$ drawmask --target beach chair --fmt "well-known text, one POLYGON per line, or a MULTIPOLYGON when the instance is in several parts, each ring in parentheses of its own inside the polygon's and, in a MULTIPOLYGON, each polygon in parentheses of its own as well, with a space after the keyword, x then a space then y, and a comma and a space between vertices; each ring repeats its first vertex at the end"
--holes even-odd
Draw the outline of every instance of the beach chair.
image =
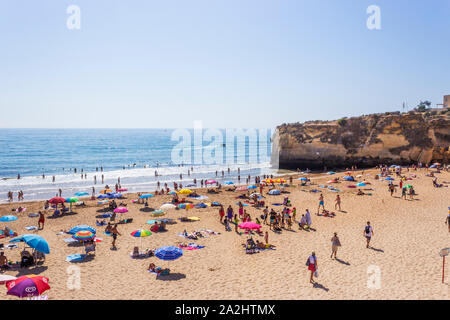
POLYGON ((90 244, 92 245, 85 246, 85 254, 87 255, 91 252, 93 252, 95 256, 96 248, 95 244, 90 244))
POLYGON ((35 250, 33 253, 34 264, 37 265, 37 263, 42 261, 43 263, 45 260, 45 254, 41 252, 35 250))

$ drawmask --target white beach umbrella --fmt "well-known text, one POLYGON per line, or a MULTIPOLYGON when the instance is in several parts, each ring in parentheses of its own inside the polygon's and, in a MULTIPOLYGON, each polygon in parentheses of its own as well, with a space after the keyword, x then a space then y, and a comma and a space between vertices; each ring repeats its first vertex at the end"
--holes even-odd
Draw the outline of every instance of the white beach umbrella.
POLYGON ((175 209, 176 207, 175 205, 168 203, 161 205, 160 209, 165 210, 175 209))

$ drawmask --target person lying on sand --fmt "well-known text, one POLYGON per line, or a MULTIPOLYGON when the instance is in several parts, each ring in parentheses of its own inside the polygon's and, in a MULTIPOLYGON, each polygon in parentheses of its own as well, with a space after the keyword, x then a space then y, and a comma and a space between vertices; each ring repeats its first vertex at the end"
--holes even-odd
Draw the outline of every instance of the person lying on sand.
POLYGON ((270 244, 263 244, 265 243, 258 241, 260 240, 256 240, 256 245, 258 249, 271 249, 275 248, 275 246, 270 244))
POLYGON ((163 273, 168 274, 170 271, 170 269, 166 268, 167 269, 163 269, 160 267, 155 267, 157 266, 153 263, 150 263, 149 267, 148 268, 149 271, 157 273, 158 275, 163 273))
POLYGON ((358 189, 357 195, 364 195, 366 194, 362 191, 360 190, 362 189, 358 189))

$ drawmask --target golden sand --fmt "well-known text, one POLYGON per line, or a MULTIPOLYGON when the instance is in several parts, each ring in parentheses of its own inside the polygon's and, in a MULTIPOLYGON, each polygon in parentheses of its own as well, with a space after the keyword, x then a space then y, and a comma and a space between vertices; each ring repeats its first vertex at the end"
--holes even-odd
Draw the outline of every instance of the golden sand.
MULTIPOLYGON (((195 242, 206 247, 200 250, 184 251, 182 258, 170 262, 162 261, 155 257, 139 260, 132 259, 129 254, 140 241, 129 234, 134 230, 149 227, 150 214, 138 210, 144 206, 130 202, 138 196, 129 194, 126 201, 130 212, 122 216, 134 219, 133 223, 119 225, 118 251, 110 250, 112 238, 102 234, 104 227, 95 227, 99 207, 95 201, 86 201, 88 207, 74 210, 78 214, 55 219, 46 219, 45 230, 36 232, 49 242, 51 252, 42 266, 4 272, 10 275, 38 274, 49 278, 51 290, 47 291, 49 299, 449 299, 449 276, 442 285, 442 258, 438 255, 441 248, 450 247, 450 234, 444 223, 450 198, 450 187, 433 188, 431 178, 425 176, 425 170, 416 173, 419 177, 410 181, 418 194, 415 200, 402 200, 399 191, 391 198, 385 181, 374 181, 375 170, 368 170, 363 177, 372 182, 362 190, 372 188, 372 196, 357 196, 355 189, 345 188, 349 183, 344 182, 334 185, 341 190, 343 213, 333 209, 336 193, 317 187, 329 180, 331 176, 311 175, 314 186, 287 188, 292 203, 297 209, 297 221, 307 207, 311 212, 314 232, 299 231, 296 223, 291 231, 284 230, 279 234, 269 231, 269 241, 277 249, 247 255, 241 244, 245 242, 247 236, 235 234, 233 224, 231 232, 225 232, 224 227, 219 221, 218 208, 213 208, 169 211, 165 217, 176 219, 181 216, 197 216, 202 220, 194 222, 179 222, 167 226, 168 232, 156 233, 142 239, 142 247, 147 248, 174 245, 180 242, 195 242), (62 240, 69 235, 56 235, 60 231, 81 224, 87 224, 97 228, 97 235, 104 240, 98 244, 95 257, 83 263, 70 263, 65 261, 67 254, 84 253, 83 247, 72 247, 62 240), (305 262, 312 250, 318 256, 319 276, 315 287, 309 283, 309 275, 305 262), (178 236, 185 228, 189 232, 203 228, 216 231, 222 234, 191 241, 178 236), (307 191, 315 188, 323 191, 326 208, 337 213, 336 218, 316 217, 319 194, 307 191), (338 232, 342 245, 338 252, 339 262, 330 258, 332 232, 338 232), (364 226, 369 219, 374 228, 373 249, 367 249, 363 235, 364 226), (80 289, 69 289, 67 283, 75 266, 80 268, 81 284, 80 289), (149 273, 146 268, 152 262, 161 267, 170 267, 171 275, 164 277, 149 273), (376 270, 380 270, 380 281, 374 280, 376 270)), ((24 203, 27 212, 18 214, 19 219, 7 225, 20 234, 34 233, 24 230, 25 226, 37 226, 38 218, 29 218, 28 214, 42 208, 43 202, 24 203)), ((217 195, 211 194, 205 202, 219 201, 225 208, 231 203, 237 214, 237 193, 223 191, 217 195)), ((164 203, 170 202, 171 196, 159 196, 149 199, 150 207, 157 209, 164 203)), ((21 244, 18 248, 4 251, 8 258, 14 261, 19 260, 21 244)), ((0 206, 0 215, 12 214, 11 209, 19 206, 15 203, 0 206)), ((254 219, 262 214, 262 210, 251 207, 244 207, 254 219)), ((266 197, 266 204, 282 202, 284 195, 266 197)), ((437 174, 439 181, 450 181, 450 173, 437 174)), ((2 299, 18 299, 6 294, 6 289, 3 285, 2 299)), ((257 236, 253 238, 264 241, 263 237, 257 236)), ((262 231, 270 229, 265 224, 262 231)), ((201 188, 197 193, 206 194, 201 188)), ((279 211, 283 207, 273 207, 279 211)), ((340 173, 332 177, 345 175, 340 173)), ((0 243, 7 243, 4 238, 0 243)))

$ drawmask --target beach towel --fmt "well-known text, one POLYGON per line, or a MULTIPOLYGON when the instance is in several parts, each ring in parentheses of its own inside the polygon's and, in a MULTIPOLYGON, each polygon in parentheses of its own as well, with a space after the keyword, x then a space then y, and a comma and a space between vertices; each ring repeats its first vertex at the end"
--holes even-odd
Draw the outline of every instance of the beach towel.
POLYGON ((33 217, 37 217, 40 215, 37 213, 30 213, 28 216, 28 217, 33 218, 33 217))
POLYGON ((179 245, 178 247, 185 250, 192 250, 201 249, 205 247, 206 246, 202 246, 194 243, 190 243, 186 246, 179 245))
POLYGON ((29 231, 36 230, 39 228, 35 226, 26 226, 25 229, 29 231))
POLYGON ((8 244, 4 247, 8 249, 13 249, 19 247, 15 244, 8 244))
POLYGON ((66 261, 69 262, 76 262, 83 261, 86 256, 86 254, 72 254, 74 255, 70 255, 66 256, 66 261))
POLYGON ((283 204, 281 203, 272 203, 272 205, 277 206, 283 206, 283 204))
POLYGON ((103 232, 103 234, 108 236, 112 236, 112 234, 111 233, 103 232))

